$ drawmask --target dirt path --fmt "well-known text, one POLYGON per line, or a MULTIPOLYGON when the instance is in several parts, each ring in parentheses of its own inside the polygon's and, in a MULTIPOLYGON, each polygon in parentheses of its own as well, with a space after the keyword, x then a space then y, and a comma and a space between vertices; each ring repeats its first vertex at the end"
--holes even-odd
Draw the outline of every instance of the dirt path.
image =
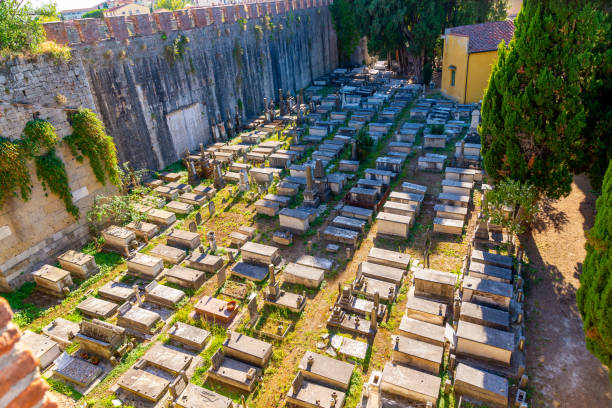
POLYGON ((577 309, 575 293, 580 284, 579 279, 583 260, 586 254, 584 231, 592 227, 595 208, 595 198, 586 177, 582 175, 575 177, 569 197, 545 205, 535 230, 520 238, 530 263, 527 296, 525 304, 528 342, 527 353, 527 371, 530 378, 530 387, 533 391, 531 404, 535 407, 612 407, 612 390, 605 367, 586 349, 580 315, 577 309))

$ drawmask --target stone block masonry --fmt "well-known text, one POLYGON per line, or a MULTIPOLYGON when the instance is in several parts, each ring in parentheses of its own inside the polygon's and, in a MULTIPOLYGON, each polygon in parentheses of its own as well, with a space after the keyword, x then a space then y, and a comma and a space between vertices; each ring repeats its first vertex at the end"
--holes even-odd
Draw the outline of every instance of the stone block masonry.
POLYGON ((335 31, 332 26, 328 0, 310 1, 278 1, 191 9, 132 16, 45 23, 46 38, 71 46, 76 57, 82 62, 96 107, 110 134, 116 141, 121 162, 128 161, 137 168, 160 169, 179 159, 186 149, 195 150, 200 143, 214 142, 210 129, 212 123, 227 119, 228 110, 232 119, 237 111, 244 120, 262 112, 264 99, 276 100, 279 88, 295 92, 311 83, 313 79, 334 69, 338 62, 335 31), (184 36, 190 40, 177 55, 173 47, 184 36))

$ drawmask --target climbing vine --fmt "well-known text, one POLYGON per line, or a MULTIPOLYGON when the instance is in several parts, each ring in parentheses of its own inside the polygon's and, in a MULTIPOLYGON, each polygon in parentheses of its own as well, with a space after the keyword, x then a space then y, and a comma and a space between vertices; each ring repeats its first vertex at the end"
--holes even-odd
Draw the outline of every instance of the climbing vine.
POLYGON ((80 108, 70 116, 70 121, 73 129, 73 133, 63 139, 70 148, 73 154, 79 161, 83 161, 83 156, 89 157, 90 165, 96 177, 102 184, 106 184, 107 176, 111 183, 118 186, 120 182, 115 145, 111 137, 106 134, 103 124, 94 112, 89 109, 84 108, 80 108))
POLYGON ((60 197, 64 202, 67 212, 77 218, 79 214, 79 208, 74 205, 68 183, 68 179, 63 161, 56 155, 55 149, 50 149, 46 154, 35 157, 36 171, 38 177, 45 191, 49 190, 60 197))
POLYGON ((47 149, 51 149, 58 143, 58 139, 55 128, 53 126, 50 122, 40 119, 35 119, 28 122, 27 123, 23 131, 23 135, 20 141, 26 154, 30 157, 33 157, 39 154, 41 150, 47 149))
POLYGON ((32 186, 26 163, 26 157, 20 143, 15 143, 8 139, 0 137, 0 209, 10 195, 18 196, 17 189, 22 199, 27 201, 30 197, 32 186))

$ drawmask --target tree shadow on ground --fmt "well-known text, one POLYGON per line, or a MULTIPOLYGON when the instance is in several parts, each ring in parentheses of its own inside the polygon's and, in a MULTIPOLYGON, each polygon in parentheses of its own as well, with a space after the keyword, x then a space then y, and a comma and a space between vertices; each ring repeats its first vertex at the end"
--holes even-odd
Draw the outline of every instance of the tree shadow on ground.
POLYGON ((541 232, 551 227, 555 229, 557 232, 563 229, 563 226, 569 222, 567 215, 564 211, 558 211, 554 206, 555 200, 546 198, 542 200, 540 210, 536 215, 535 221, 532 226, 536 231, 541 232))
POLYGON ((589 180, 586 174, 575 175, 573 180, 575 184, 585 195, 585 197, 580 204, 579 210, 584 219, 583 226, 585 231, 592 228, 594 224, 595 204, 598 196, 593 191, 589 180))

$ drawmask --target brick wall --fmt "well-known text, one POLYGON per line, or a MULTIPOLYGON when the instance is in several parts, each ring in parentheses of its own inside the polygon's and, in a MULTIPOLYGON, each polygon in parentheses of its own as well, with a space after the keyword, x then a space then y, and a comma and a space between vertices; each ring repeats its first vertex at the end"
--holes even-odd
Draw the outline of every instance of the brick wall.
POLYGON ((0 407, 13 408, 55 408, 59 406, 48 392, 49 387, 46 381, 40 376, 37 357, 20 341, 21 334, 16 324, 12 322, 12 312, 8 303, 5 299, 0 297, 0 407))

